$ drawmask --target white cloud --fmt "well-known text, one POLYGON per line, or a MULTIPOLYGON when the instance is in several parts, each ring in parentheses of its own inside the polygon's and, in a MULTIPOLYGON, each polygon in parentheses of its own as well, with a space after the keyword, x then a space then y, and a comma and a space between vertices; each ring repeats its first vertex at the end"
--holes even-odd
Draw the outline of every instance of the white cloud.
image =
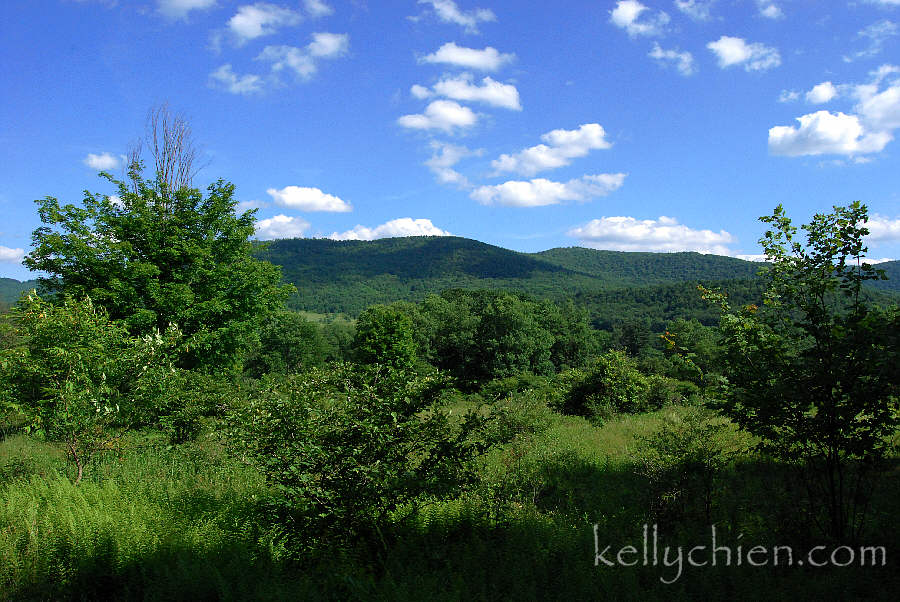
POLYGON ((20 248, 11 248, 0 245, 0 262, 15 263, 21 263, 24 258, 24 249, 20 248))
POLYGON ((328 237, 335 240, 370 240, 394 237, 421 236, 452 236, 452 234, 435 226, 430 219, 414 219, 407 217, 389 221, 384 224, 371 228, 360 225, 342 233, 335 232, 328 237))
POLYGON ((757 4, 760 15, 766 18, 773 19, 779 19, 784 17, 784 13, 776 3, 771 0, 757 0, 757 4))
POLYGON ((844 61, 848 63, 861 58, 869 58, 877 55, 881 53, 886 42, 891 38, 900 34, 900 26, 889 20, 885 20, 874 23, 858 32, 858 37, 868 39, 869 43, 868 47, 843 58, 844 61))
POLYGON ((345 54, 349 47, 349 36, 345 34, 339 34, 318 32, 312 34, 313 42, 302 48, 284 45, 273 46, 275 45, 266 46, 258 56, 256 60, 272 62, 271 68, 274 73, 287 69, 294 72, 299 78, 307 80, 318 71, 318 60, 336 58, 345 54))
POLYGON ((875 242, 900 241, 900 217, 892 219, 886 216, 878 214, 872 214, 864 225, 869 231, 869 235, 865 238, 869 242, 875 242))
POLYGON ((291 238, 298 238, 302 236, 310 226, 308 222, 298 217, 292 217, 280 214, 270 218, 256 221, 256 237, 261 240, 267 240, 291 238))
POLYGON ((833 113, 824 110, 796 118, 800 123, 800 127, 788 126, 777 126, 769 129, 768 144, 770 153, 774 155, 793 156, 832 154, 854 155, 881 151, 891 139, 891 135, 883 132, 866 132, 858 116, 845 114, 841 112, 833 113))
MULTIPOLYGON (((769 149, 772 154, 792 156, 825 154, 858 155, 879 152, 893 139, 893 132, 900 127, 900 79, 890 77, 900 71, 900 67, 892 65, 883 65, 869 74, 873 77, 870 83, 855 85, 839 85, 834 88, 839 93, 856 97, 857 103, 853 108, 854 114, 836 113, 821 111, 796 118, 800 123, 800 127, 778 126, 769 129, 769 149), (881 89, 886 80, 888 85, 881 89)), ((856 162, 860 162, 864 157, 856 157, 856 162)))
POLYGON ((587 201, 595 197, 608 195, 622 186, 626 177, 624 173, 611 174, 587 175, 563 183, 540 178, 527 181, 508 181, 502 184, 479 187, 470 194, 471 198, 484 205, 499 205, 515 207, 534 207, 558 204, 564 201, 587 201))
POLYGON ((706 21, 710 19, 711 15, 711 8, 715 0, 675 0, 675 5, 680 11, 697 21, 706 21))
POLYGON ((616 216, 595 219, 582 226, 571 229, 567 234, 580 240, 581 244, 593 248, 623 251, 642 251, 665 252, 692 251, 722 255, 730 255, 728 245, 736 241, 728 231, 694 230, 680 223, 674 218, 662 216, 657 219, 639 220, 633 217, 616 216))
POLYGON ((411 89, 412 95, 418 98, 427 98, 435 95, 442 96, 455 100, 463 101, 480 102, 497 107, 515 110, 522 110, 518 91, 515 86, 499 82, 489 77, 483 78, 480 85, 473 83, 472 74, 463 73, 454 77, 446 76, 433 86, 433 91, 415 84, 411 89))
POLYGON ((213 87, 221 87, 227 91, 234 94, 251 94, 263 91, 263 80, 259 75, 249 74, 239 76, 233 70, 231 64, 224 64, 209 75, 210 83, 213 87))
POLYGON ((304 4, 307 11, 312 17, 320 17, 330 15, 334 12, 333 8, 321 0, 304 0, 304 4))
POLYGON ((654 16, 647 12, 644 19, 640 16, 650 9, 636 0, 619 0, 614 9, 610 11, 610 21, 616 26, 625 30, 631 36, 651 36, 660 35, 670 19, 667 13, 658 10, 654 16))
POLYGON ((900 0, 865 0, 871 4, 875 4, 883 6, 900 6, 900 0))
POLYGON ((778 99, 778 102, 785 103, 793 102, 799 100, 801 93, 795 90, 782 90, 778 99))
POLYGON ((173 18, 185 18, 190 11, 206 9, 210 8, 216 4, 216 0, 157 0, 157 10, 164 15, 173 18))
POLYGON ((673 63, 681 74, 687 76, 694 74, 696 70, 693 57, 691 53, 687 51, 681 52, 677 50, 663 50, 658 43, 654 43, 654 46, 648 56, 662 63, 673 63))
POLYGON ((90 153, 83 159, 83 163, 90 168, 101 171, 107 171, 120 168, 124 163, 126 159, 123 155, 113 155, 107 152, 99 154, 90 153))
POLYGON ((496 21, 496 16, 490 9, 476 8, 469 11, 462 11, 453 0, 419 0, 419 4, 426 4, 431 6, 440 20, 447 23, 452 23, 464 27, 465 31, 469 33, 478 33, 478 24, 484 22, 491 22, 496 21))
POLYGON ((277 205, 310 212, 322 211, 327 212, 347 212, 352 211, 352 206, 347 202, 334 195, 327 194, 317 188, 310 187, 288 186, 280 190, 273 188, 267 189, 267 193, 272 197, 277 205))
POLYGON ((238 214, 241 214, 249 210, 256 209, 260 209, 268 206, 270 204, 264 201, 256 200, 251 200, 245 201, 238 202, 235 208, 235 212, 238 214))
POLYGON ((302 20, 302 16, 296 11, 280 6, 263 2, 259 2, 252 5, 246 5, 239 7, 237 13, 228 20, 228 28, 235 36, 239 43, 275 33, 279 28, 296 25, 302 20))
POLYGON ((410 90, 411 95, 419 99, 426 99, 435 95, 428 87, 422 86, 418 84, 414 84, 410 90))
POLYGON ((826 103, 835 98, 838 94, 838 90, 831 81, 827 81, 814 86, 811 90, 806 93, 805 97, 808 102, 815 104, 821 104, 826 103))
POLYGON ((854 107, 868 128, 876 131, 889 132, 900 127, 900 82, 895 82, 890 86, 881 92, 873 93, 868 86, 859 88, 860 92, 860 102, 854 107))
POLYGON ((472 151, 465 147, 436 141, 432 141, 431 146, 434 152, 431 158, 424 163, 435 175, 438 181, 443 184, 451 184, 463 189, 469 188, 470 184, 467 178, 452 168, 465 157, 481 155, 481 151, 472 151))
POLYGON ((478 116, 472 110, 453 101, 447 100, 435 100, 428 105, 423 114, 413 114, 401 116, 396 122, 404 128, 428 130, 436 129, 450 133, 456 128, 464 129, 472 126, 477 122, 478 116))
POLYGON ((430 63, 448 64, 460 67, 488 71, 494 71, 515 59, 515 55, 510 53, 501 53, 495 48, 488 46, 481 50, 459 46, 454 42, 447 42, 433 53, 421 58, 419 62, 430 63))
POLYGON ((764 71, 779 66, 781 62, 780 54, 777 49, 758 43, 749 44, 742 38, 732 37, 722 35, 718 41, 707 43, 707 48, 717 55, 719 67, 724 68, 740 65, 747 71, 764 71))
POLYGON ((512 155, 504 154, 491 163, 496 173, 513 172, 528 176, 547 170, 569 165, 573 159, 585 156, 592 150, 609 148, 613 145, 605 139, 605 130, 597 123, 582 124, 577 130, 557 129, 542 135, 543 144, 530 147, 512 155))

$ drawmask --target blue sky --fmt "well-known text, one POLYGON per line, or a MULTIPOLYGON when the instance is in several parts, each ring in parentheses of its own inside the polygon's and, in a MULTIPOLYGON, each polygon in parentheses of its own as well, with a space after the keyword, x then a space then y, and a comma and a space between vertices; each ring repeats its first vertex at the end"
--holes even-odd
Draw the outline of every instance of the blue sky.
POLYGON ((900 0, 611 0, 561 3, 477 0, 323 0, 252 2, 217 0, 9 0, 0 23, 0 216, 0 276, 23 278, 29 275, 19 264, 39 223, 33 200, 47 196, 78 203, 82 190, 114 192, 96 173, 101 169, 122 174, 122 156, 143 131, 148 109, 164 101, 188 119, 208 163, 194 182, 201 187, 220 177, 235 183, 241 207, 258 207, 258 236, 359 238, 450 233, 522 251, 577 245, 619 250, 696 251, 742 256, 759 254, 760 217, 781 202, 798 225, 834 205, 862 199, 870 208, 870 258, 900 258, 900 43, 900 0))

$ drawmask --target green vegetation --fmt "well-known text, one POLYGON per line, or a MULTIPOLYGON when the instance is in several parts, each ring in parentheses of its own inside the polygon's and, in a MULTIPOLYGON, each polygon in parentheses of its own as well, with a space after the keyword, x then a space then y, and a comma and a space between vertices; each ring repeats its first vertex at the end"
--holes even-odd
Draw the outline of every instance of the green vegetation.
POLYGON ((119 200, 87 193, 81 207, 44 199, 30 265, 45 270, 48 296, 29 295, 0 321, 0 599, 236 599, 410 600, 509 599, 894 599, 900 575, 891 564, 899 540, 900 476, 896 446, 900 381, 900 313, 886 292, 865 293, 863 284, 883 275, 862 263, 865 208, 858 204, 813 217, 804 246, 781 208, 762 220, 773 225, 762 241, 772 261, 759 278, 750 278, 759 266, 732 259, 691 254, 619 254, 564 248, 530 256, 455 238, 398 239, 371 243, 288 241, 252 248, 252 213, 234 214, 233 186, 220 181, 205 196, 191 187, 180 156, 156 156, 156 179, 146 183, 133 162, 130 187, 117 181, 119 200), (635 561, 650 535, 667 549, 660 564, 635 561), (735 553, 735 563, 709 564, 711 537, 735 553), (276 260, 299 291, 288 310, 278 268, 262 258, 276 260), (789 547, 793 565, 754 562, 789 547), (827 566, 800 565, 821 550, 827 566), (730 298, 707 288, 726 279, 730 298))

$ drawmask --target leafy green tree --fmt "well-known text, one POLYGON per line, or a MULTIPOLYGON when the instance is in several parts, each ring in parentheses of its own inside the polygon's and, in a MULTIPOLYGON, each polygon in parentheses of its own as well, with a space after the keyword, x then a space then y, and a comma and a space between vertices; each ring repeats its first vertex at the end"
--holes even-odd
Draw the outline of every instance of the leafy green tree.
POLYGON ((866 503, 872 469, 888 450, 888 439, 898 426, 898 367, 900 360, 897 331, 898 319, 896 308, 890 313, 864 301, 861 289, 864 283, 884 276, 864 261, 867 212, 865 206, 856 201, 848 207, 835 207, 830 214, 816 214, 806 226, 806 245, 796 239, 797 231, 779 204, 772 215, 760 219, 771 226, 760 241, 770 264, 762 272, 768 286, 763 307, 731 308, 724 295, 706 291, 706 296, 718 303, 722 312, 720 326, 724 341, 727 384, 722 409, 738 424, 763 439, 765 448, 784 461, 798 465, 812 506, 810 516, 823 533, 839 540, 858 536, 864 524, 866 503))
POLYGON ((258 377, 268 373, 293 374, 324 363, 327 352, 327 345, 321 334, 319 326, 298 313, 289 311, 284 311, 273 315, 262 326, 259 337, 259 345, 248 360, 246 367, 251 376, 258 377))
POLYGON ((47 302, 34 295, 28 295, 16 309, 22 344, 0 353, 0 387, 8 396, 7 402, 26 417, 30 432, 54 441, 61 441, 76 468, 76 484, 81 480, 85 467, 98 452, 109 448, 137 413, 142 383, 160 373, 159 367, 171 369, 168 352, 175 344, 178 333, 171 329, 164 335, 157 333, 139 338, 130 336, 122 325, 112 322, 104 310, 94 305, 88 297, 80 302, 67 297, 58 305, 47 302))
POLYGON ((161 131, 152 136, 156 171, 154 180, 143 179, 141 162, 135 157, 131 164, 128 183, 100 174, 116 187, 115 196, 85 192, 81 206, 61 203, 51 196, 36 201, 42 224, 33 234, 34 249, 23 261, 29 269, 47 274, 38 281, 60 301, 67 295, 78 299, 88 296, 107 311, 112 320, 123 320, 131 334, 140 335, 166 330, 173 323, 185 334, 179 366, 190 369, 238 371, 245 351, 253 345, 262 321, 282 306, 292 287, 280 285, 280 268, 252 257, 250 239, 254 232, 254 211, 235 214, 234 185, 220 180, 209 186, 206 195, 187 185, 190 180, 190 147, 180 148, 178 131, 171 131, 162 115, 161 131))
POLYGON ((401 308, 391 305, 375 305, 363 312, 358 319, 354 344, 355 354, 358 361, 364 364, 382 364, 398 368, 410 368, 416 363, 417 355, 414 327, 411 319, 401 308))

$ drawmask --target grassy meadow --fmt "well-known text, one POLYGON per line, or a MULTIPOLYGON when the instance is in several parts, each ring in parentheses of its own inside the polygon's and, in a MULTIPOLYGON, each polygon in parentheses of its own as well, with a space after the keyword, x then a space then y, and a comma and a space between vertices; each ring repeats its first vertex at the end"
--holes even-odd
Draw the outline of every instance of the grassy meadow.
MULTIPOLYGON (((642 525, 655 520, 659 524, 661 543, 690 547, 709 543, 707 508, 688 485, 674 493, 664 513, 652 502, 654 487, 642 458, 652 434, 681 425, 699 408, 673 405, 651 413, 618 416, 599 426, 579 417, 558 415, 533 399, 501 401, 512 438, 480 459, 477 484, 454 499, 424 505, 411 514, 399 510, 384 552, 374 552, 365 544, 297 553, 284 546, 277 522, 267 520, 269 491, 258 471, 227 452, 211 421, 195 441, 173 447, 157 431, 134 432, 95 462, 78 487, 73 485, 71 468, 58 446, 33 439, 7 423, 0 442, 0 597, 13 600, 102 599, 191 600, 305 599, 341 600, 736 599, 891 599, 900 581, 890 555, 897 547, 900 473, 896 466, 883 479, 873 503, 869 543, 888 546, 887 567, 684 567, 679 578, 675 566, 595 566, 595 524, 601 545, 642 547, 642 525)), ((708 512, 723 541, 753 545, 807 546, 784 503, 796 483, 774 463, 765 463, 746 451, 752 440, 726 423, 716 431, 721 449, 728 449, 728 461, 716 474, 708 512)), ((456 395, 446 403, 455 414, 476 404, 470 396, 456 395)))

